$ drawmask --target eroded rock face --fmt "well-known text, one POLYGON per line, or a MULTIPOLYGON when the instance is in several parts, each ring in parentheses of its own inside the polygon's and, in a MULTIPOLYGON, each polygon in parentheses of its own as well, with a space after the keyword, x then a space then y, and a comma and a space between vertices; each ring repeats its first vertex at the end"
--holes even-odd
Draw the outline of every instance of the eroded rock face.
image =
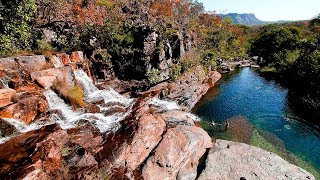
POLYGON ((181 77, 173 83, 171 83, 167 86, 167 90, 163 92, 163 96, 167 99, 172 100, 176 102, 180 105, 185 107, 190 110, 194 107, 194 106, 209 89, 213 87, 216 82, 221 78, 221 74, 215 71, 211 72, 207 75, 202 67, 198 66, 199 67, 196 67, 191 71, 187 73, 181 77))
POLYGON ((243 177, 247 179, 315 179, 311 174, 301 168, 289 163, 278 156, 270 152, 268 152, 259 148, 240 143, 233 142, 221 140, 217 140, 214 146, 210 151, 206 163, 206 167, 200 176, 198 180, 221 179, 239 179, 243 177))
POLYGON ((113 167, 120 167, 127 168, 131 171, 135 170, 149 155, 151 151, 155 148, 160 141, 165 130, 166 125, 164 121, 161 116, 155 115, 149 115, 147 114, 142 116, 139 120, 138 124, 138 128, 132 140, 129 144, 124 143, 118 152, 119 154, 115 160, 116 161, 111 163, 113 167))
POLYGON ((168 129, 162 140, 156 149, 154 155, 148 158, 147 162, 142 171, 143 178, 145 179, 195 179, 197 174, 196 170, 197 168, 198 162, 205 152, 207 148, 211 148, 212 146, 211 139, 208 135, 203 129, 193 126, 178 126, 174 128, 168 129))

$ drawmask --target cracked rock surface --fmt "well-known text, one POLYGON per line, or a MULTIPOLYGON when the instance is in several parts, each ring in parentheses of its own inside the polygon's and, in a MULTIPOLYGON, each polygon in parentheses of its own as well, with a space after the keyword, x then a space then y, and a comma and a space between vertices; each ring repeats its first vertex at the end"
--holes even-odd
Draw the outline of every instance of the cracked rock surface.
POLYGON ((250 146, 246 144, 221 140, 217 140, 214 146, 210 151, 208 157, 206 161, 206 167, 203 171, 198 180, 206 180, 213 179, 217 180, 224 179, 239 179, 243 177, 248 180, 265 179, 315 179, 314 176, 309 173, 303 169, 292 164, 291 164, 280 157, 270 152, 261 149, 256 147, 250 146))

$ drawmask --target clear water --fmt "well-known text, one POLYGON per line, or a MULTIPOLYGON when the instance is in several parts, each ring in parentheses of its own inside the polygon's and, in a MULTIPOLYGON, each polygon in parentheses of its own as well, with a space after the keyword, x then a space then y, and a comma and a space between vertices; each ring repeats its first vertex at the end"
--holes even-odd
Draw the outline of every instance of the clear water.
MULTIPOLYGON (((287 152, 285 153, 292 153, 295 158, 300 160, 292 162, 308 170, 318 178, 320 173, 320 134, 317 128, 306 124, 293 115, 287 105, 287 90, 276 83, 265 79, 250 68, 244 68, 233 74, 224 76, 216 87, 209 92, 196 106, 193 111, 205 121, 209 122, 213 121, 217 123, 221 123, 227 119, 241 116, 247 119, 248 123, 252 124, 253 128, 270 135, 263 137, 275 137, 280 143, 274 143, 268 138, 263 139, 268 143, 273 143, 273 146, 284 146, 287 152)), ((216 138, 222 138, 226 137, 227 131, 224 136, 219 133, 210 133, 219 136, 216 138)), ((208 131, 215 131, 207 124, 206 126, 208 131)), ((252 141, 261 141, 261 138, 257 138, 252 141)), ((283 155, 280 151, 278 154, 283 155)), ((252 135, 257 133, 252 133, 252 135)))

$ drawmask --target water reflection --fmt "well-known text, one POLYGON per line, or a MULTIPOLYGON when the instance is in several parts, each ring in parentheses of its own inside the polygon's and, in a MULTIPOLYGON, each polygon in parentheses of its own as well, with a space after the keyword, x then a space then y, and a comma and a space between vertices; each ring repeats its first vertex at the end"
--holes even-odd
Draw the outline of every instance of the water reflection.
POLYGON ((288 90, 284 87, 282 87, 274 81, 265 79, 249 68, 245 68, 235 73, 224 76, 217 86, 204 96, 194 109, 194 112, 200 116, 204 121, 203 126, 209 133, 213 137, 243 142, 255 145, 276 153, 287 159, 287 160, 300 166, 306 169, 319 178, 320 160, 320 134, 316 127, 305 123, 305 120, 295 115, 288 105, 288 90), (221 123, 228 119, 230 123, 230 128, 225 132, 217 130, 209 126, 209 122, 213 121, 221 123))

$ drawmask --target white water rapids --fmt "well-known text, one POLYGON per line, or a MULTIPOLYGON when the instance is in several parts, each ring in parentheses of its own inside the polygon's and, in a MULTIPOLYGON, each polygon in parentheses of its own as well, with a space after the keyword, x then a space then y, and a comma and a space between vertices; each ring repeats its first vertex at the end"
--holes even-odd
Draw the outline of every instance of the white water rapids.
MULTIPOLYGON (((97 106, 100 108, 100 113, 84 113, 83 110, 74 111, 72 107, 69 105, 52 90, 48 90, 43 93, 48 102, 48 111, 51 113, 50 120, 47 119, 39 120, 31 124, 27 125, 22 121, 15 119, 2 119, 16 128, 16 132, 23 133, 34 130, 39 129, 43 126, 56 123, 59 124, 62 129, 68 129, 83 125, 85 123, 89 123, 99 129, 101 133, 112 131, 116 131, 120 126, 119 122, 129 115, 131 112, 131 108, 134 100, 121 95, 111 88, 102 90, 100 90, 95 86, 93 82, 83 70, 75 70, 74 74, 76 81, 83 87, 85 101, 88 103, 105 102, 97 106), (111 108, 120 108, 125 109, 125 111, 113 112, 111 108)), ((156 106, 160 111, 178 110, 181 108, 174 102, 164 101, 157 98, 152 98, 146 103, 156 106)), ((5 142, 14 136, 8 137, 0 138, 0 144, 5 142)), ((196 119, 195 115, 193 119, 196 119)))

